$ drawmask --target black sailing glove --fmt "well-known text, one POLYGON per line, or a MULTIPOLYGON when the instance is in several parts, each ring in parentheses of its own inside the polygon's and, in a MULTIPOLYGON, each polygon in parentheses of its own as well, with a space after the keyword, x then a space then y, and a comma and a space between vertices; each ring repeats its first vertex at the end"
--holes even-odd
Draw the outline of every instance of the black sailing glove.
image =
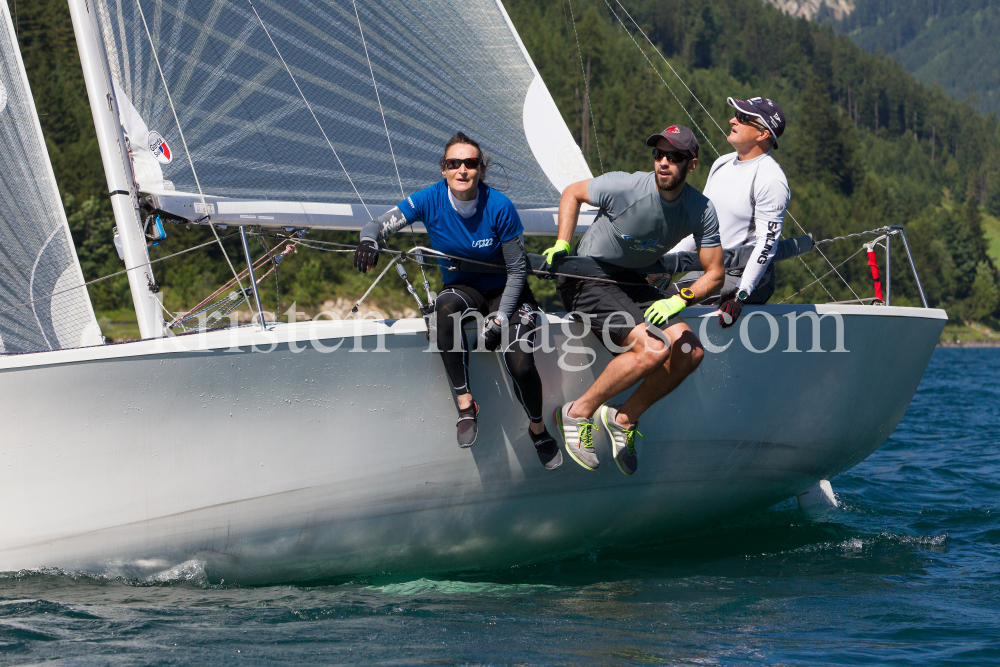
POLYGON ((502 325, 494 319, 490 319, 485 325, 482 338, 484 348, 489 351, 495 351, 501 343, 502 333, 502 325))
POLYGON ((358 245, 354 255, 354 266, 363 273, 366 273, 377 266, 379 254, 379 249, 376 243, 369 239, 363 239, 358 245))
POLYGON ((734 324, 741 313, 744 303, 734 295, 729 295, 729 297, 722 302, 719 308, 720 312, 719 321, 719 325, 723 328, 728 328, 734 324))

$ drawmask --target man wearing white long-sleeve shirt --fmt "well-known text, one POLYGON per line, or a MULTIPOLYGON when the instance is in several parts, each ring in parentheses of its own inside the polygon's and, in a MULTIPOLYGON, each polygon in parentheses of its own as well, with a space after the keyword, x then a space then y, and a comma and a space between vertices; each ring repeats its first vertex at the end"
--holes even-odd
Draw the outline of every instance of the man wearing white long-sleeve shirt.
MULTIPOLYGON (((722 245, 727 249, 753 244, 754 249, 745 267, 728 272, 720 300, 720 324, 724 327, 731 326, 739 316, 744 303, 766 303, 774 291, 775 284, 773 261, 790 197, 790 190, 782 169, 770 154, 785 128, 785 118, 779 105, 768 98, 757 97, 746 100, 736 100, 730 97, 726 102, 735 109, 728 140, 737 152, 719 157, 712 166, 704 191, 716 209, 722 245)), ((670 251, 694 250, 694 238, 687 237, 670 251)), ((689 274, 677 287, 683 286, 695 275, 689 274)))

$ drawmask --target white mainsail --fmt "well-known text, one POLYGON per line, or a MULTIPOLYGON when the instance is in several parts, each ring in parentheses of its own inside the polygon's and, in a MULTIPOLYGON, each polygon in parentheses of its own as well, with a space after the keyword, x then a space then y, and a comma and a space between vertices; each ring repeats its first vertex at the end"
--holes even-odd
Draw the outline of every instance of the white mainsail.
POLYGON ((481 141, 495 163, 489 179, 522 209, 554 206, 564 186, 591 175, 586 163, 499 0, 428 1, 400 0, 307 2, 282 0, 187 2, 180 0, 95 0, 111 73, 149 128, 157 129, 176 153, 184 146, 173 115, 175 109, 198 180, 184 155, 159 166, 178 191, 231 198, 389 205, 441 178, 438 163, 444 142, 459 129, 481 141))
POLYGON ((103 338, 95 317, 75 250, 18 46, 8 5, 2 2, 3 24, 0 28, 0 140, 4 149, 0 152, 0 260, 4 264, 0 282, 0 352, 12 353, 63 349, 102 344, 103 338))

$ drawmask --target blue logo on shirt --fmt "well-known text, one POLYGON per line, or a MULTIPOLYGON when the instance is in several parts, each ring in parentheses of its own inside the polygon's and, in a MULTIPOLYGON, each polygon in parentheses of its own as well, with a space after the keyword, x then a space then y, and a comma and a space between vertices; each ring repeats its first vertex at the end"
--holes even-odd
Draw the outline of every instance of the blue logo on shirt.
POLYGON ((648 239, 641 241, 632 236, 624 235, 622 236, 626 240, 632 241, 635 249, 640 250, 656 250, 659 246, 659 239, 657 238, 648 239))

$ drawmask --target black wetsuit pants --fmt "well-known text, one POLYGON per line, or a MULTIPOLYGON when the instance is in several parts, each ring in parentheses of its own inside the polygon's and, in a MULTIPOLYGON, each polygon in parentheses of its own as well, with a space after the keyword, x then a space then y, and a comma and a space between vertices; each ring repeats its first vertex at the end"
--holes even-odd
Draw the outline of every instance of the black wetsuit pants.
MULTIPOLYGON (((470 393, 468 372, 469 348, 464 331, 458 321, 463 324, 473 318, 472 313, 478 312, 485 317, 496 312, 504 288, 483 292, 465 285, 452 285, 443 289, 437 296, 434 312, 437 348, 441 353, 448 376, 456 394, 470 393)), ((513 382, 515 394, 531 421, 542 420, 542 384, 533 359, 537 305, 529 287, 525 286, 509 325, 507 346, 502 351, 504 365, 513 382)))

